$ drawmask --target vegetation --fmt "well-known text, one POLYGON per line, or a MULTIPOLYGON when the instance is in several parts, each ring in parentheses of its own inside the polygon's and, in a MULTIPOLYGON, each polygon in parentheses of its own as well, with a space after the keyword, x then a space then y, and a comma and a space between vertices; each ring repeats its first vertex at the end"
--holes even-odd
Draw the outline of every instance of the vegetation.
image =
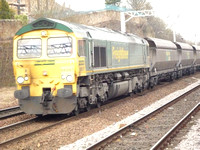
POLYGON ((14 18, 20 20, 22 23, 22 25, 26 25, 28 22, 28 17, 25 15, 15 15, 14 18))
POLYGON ((133 10, 151 10, 152 8, 151 4, 145 0, 127 0, 127 2, 131 7, 133 10))
MULTIPOLYGON (((139 24, 141 24, 136 28, 140 28, 138 29, 141 30, 140 36, 150 36, 152 37, 164 39, 173 41, 173 32, 171 29, 167 28, 167 26, 163 20, 157 17, 151 16, 152 17, 139 18, 140 22, 139 24)), ((153 8, 150 3, 145 0, 127 0, 127 2, 133 10, 152 10, 153 8)), ((176 40, 180 42, 185 42, 185 41, 180 34, 176 34, 176 40)))
POLYGON ((56 0, 51 0, 41 1, 37 0, 37 4, 36 1, 31 1, 31 5, 33 5, 31 9, 31 13, 30 16, 34 18, 44 17, 60 19, 63 19, 70 15, 74 13, 75 12, 70 9, 65 7, 65 3, 62 4, 64 5, 59 5, 59 4, 54 1, 56 0))
POLYGON ((119 6, 121 2, 121 0, 105 0, 105 4, 108 5, 112 5, 119 6))
POLYGON ((9 7, 8 2, 7 4, 6 0, 0 0, 0 19, 13 19, 14 17, 14 11, 11 9, 9 7))

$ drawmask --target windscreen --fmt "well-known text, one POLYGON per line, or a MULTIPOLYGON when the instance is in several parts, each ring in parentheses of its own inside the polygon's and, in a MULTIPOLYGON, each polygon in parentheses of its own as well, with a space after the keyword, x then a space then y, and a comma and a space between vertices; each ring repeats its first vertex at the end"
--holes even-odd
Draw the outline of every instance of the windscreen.
POLYGON ((20 39, 19 41, 18 39, 17 54, 18 58, 36 58, 41 57, 41 43, 42 43, 41 39, 20 39))
POLYGON ((62 57, 71 56, 72 54, 72 38, 70 37, 57 37, 55 38, 49 38, 48 41, 48 46, 47 53, 49 57, 62 57))

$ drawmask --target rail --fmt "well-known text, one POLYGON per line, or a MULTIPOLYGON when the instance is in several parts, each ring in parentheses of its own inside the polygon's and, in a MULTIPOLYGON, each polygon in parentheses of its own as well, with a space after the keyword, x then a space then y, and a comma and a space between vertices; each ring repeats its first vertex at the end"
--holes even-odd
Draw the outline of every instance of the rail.
POLYGON ((191 116, 195 114, 195 113, 199 111, 200 105, 200 103, 199 103, 186 115, 173 127, 155 144, 150 150, 153 150, 164 149, 164 146, 167 145, 174 135, 175 132, 176 134, 176 131, 180 130, 183 126, 185 124, 190 120, 191 116))
MULTIPOLYGON (((22 139, 30 136, 45 130, 60 124, 70 120, 74 118, 75 117, 69 117, 71 118, 67 118, 60 120, 62 121, 58 121, 55 123, 51 124, 44 127, 30 132, 23 135, 21 135, 17 137, 10 139, 7 140, 0 143, 0 147, 2 146, 9 145, 10 143, 18 141, 22 139)), ((0 128, 0 132, 1 131, 8 128, 13 127, 17 125, 20 125, 16 123, 17 124, 11 125, 7 127, 0 128)), ((22 122, 19 123, 22 124, 26 122, 27 121, 24 121, 22 122)), ((35 117, 37 118, 33 118, 36 119, 40 118, 39 117, 35 117)), ((33 119, 28 119, 30 120, 28 121, 32 121, 33 119)))
POLYGON ((0 119, 5 119, 10 117, 20 115, 25 113, 21 111, 19 106, 14 106, 16 107, 12 107, 4 109, 0 109, 0 119))

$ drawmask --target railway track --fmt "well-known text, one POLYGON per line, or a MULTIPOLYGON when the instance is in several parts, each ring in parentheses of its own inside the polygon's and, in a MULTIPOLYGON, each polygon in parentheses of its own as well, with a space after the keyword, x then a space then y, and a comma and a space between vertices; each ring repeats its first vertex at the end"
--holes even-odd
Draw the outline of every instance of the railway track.
POLYGON ((161 150, 165 148, 169 143, 170 145, 170 141, 174 140, 173 139, 179 131, 180 130, 190 121, 192 116, 194 116, 198 111, 199 113, 200 107, 200 103, 199 103, 187 114, 174 126, 156 143, 150 150, 161 150))
POLYGON ((5 147, 5 146, 10 144, 13 142, 19 141, 27 137, 29 137, 35 134, 50 128, 60 124, 64 122, 68 121, 74 118, 75 117, 66 118, 66 115, 64 118, 64 116, 59 118, 59 117, 56 118, 54 117, 49 120, 50 115, 45 117, 37 117, 20 122, 0 128, 1 135, 5 135, 0 137, 0 147, 5 147), (20 130, 24 131, 23 134, 18 134, 19 130, 21 132, 20 130), (35 127, 32 127, 33 123, 35 127), (32 126, 31 128, 31 130, 29 127, 32 126))
MULTIPOLYGON (((18 136, 7 137, 1 136, 5 138, 4 139, 0 139, 0 147, 5 147, 10 144, 15 142, 15 143, 27 137, 28 138, 29 138, 33 135, 40 132, 55 126, 60 124, 64 122, 66 122, 70 120, 75 117, 73 117, 69 118, 61 119, 61 120, 54 123, 49 123, 51 124, 45 125, 45 126, 38 129, 38 127, 40 127, 44 120, 41 120, 41 118, 36 118, 33 120, 29 121, 24 121, 19 124, 17 123, 13 125, 9 125, 8 127, 4 127, 0 128, 0 132, 5 134, 8 135, 13 135, 14 132, 15 134, 15 128, 19 128, 16 126, 20 126, 20 130, 23 130, 22 126, 27 126, 28 129, 29 127, 30 126, 26 124, 31 124, 31 121, 34 122, 38 122, 36 129, 29 132, 25 133, 22 135, 17 134, 18 136)), ((169 84, 167 83, 165 83, 159 86, 160 87, 167 85, 169 84)), ((109 107, 109 105, 114 105, 111 103, 107 105, 105 105, 105 107, 109 107)), ((99 109, 94 110, 94 109, 91 111, 96 112, 97 110, 97 113, 99 109)), ((86 113, 78 115, 81 117, 83 115, 87 115, 85 114, 86 113)), ((151 92, 151 91, 152 90, 148 91, 151 92)))
POLYGON ((0 119, 4 119, 15 116, 20 115, 25 113, 21 111, 19 106, 14 106, 16 107, 12 107, 4 109, 0 109, 0 119))
MULTIPOLYGON (((159 141, 159 139, 166 139, 161 137, 164 135, 174 126, 174 121, 177 123, 177 118, 173 120, 173 116, 174 115, 170 114, 173 109, 180 109, 184 107, 180 105, 190 104, 191 100, 187 99, 184 98, 186 97, 196 90, 200 88, 198 86, 178 97, 168 103, 139 119, 124 126, 117 131, 100 140, 87 148, 88 150, 93 149, 104 149, 108 150, 113 149, 150 149, 155 143, 159 141), (167 121, 172 127, 168 127, 166 123, 163 122, 164 118, 168 120, 167 121), (167 117, 166 113, 167 113, 172 116, 167 117), (170 120, 172 118, 173 121, 170 120), (172 123, 173 125, 170 124, 172 123)), ((189 109, 187 112, 192 109, 187 108, 189 109)), ((198 106, 199 109, 199 103, 197 106, 198 106)))
MULTIPOLYGON (((31 131, 15 137, 14 138, 12 132, 13 133, 17 133, 17 130, 23 130, 24 127, 29 128, 28 126, 32 124, 33 123, 37 122, 39 127, 41 124, 44 118, 42 119, 41 117, 37 117, 30 119, 25 120, 20 122, 9 125, 8 126, 0 127, 0 132, 3 134, 7 135, 11 135, 13 136, 2 136, 2 138, 0 138, 0 147, 3 146, 5 146, 17 141, 21 140, 27 137, 29 137, 35 134, 45 130, 62 123, 68 121, 76 116, 68 118, 64 119, 61 119, 61 120, 54 123, 50 123, 49 125, 45 125, 45 126, 40 128, 36 130, 33 130, 31 131)), ((105 106, 105 107, 109 107, 109 104, 112 105, 114 104, 112 103, 111 102, 106 105, 105 106)), ((98 113, 99 108, 95 109, 97 110, 93 109, 94 113, 96 110, 98 113)), ((81 115, 87 115, 84 113, 79 115, 81 118, 81 115)), ((163 83, 162 86, 164 86, 168 83, 163 83)), ((135 96, 137 96, 136 94, 135 96)), ((48 117, 47 115, 46 117, 48 117)))

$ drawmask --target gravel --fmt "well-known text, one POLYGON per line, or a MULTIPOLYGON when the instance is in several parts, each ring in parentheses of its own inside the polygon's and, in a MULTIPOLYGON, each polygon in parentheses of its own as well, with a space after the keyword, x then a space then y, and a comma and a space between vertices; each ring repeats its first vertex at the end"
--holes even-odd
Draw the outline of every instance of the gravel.
MULTIPOLYGON (((126 139, 126 136, 122 138, 117 140, 117 142, 112 144, 109 148, 109 146, 105 149, 132 149, 130 148, 137 149, 149 149, 149 143, 150 145, 153 138, 153 135, 156 135, 155 139, 154 137, 154 141, 153 145, 156 141, 158 136, 157 134, 160 134, 161 130, 165 133, 166 132, 166 125, 173 121, 176 122, 177 118, 174 120, 170 121, 170 118, 173 118, 174 114, 177 114, 176 111, 180 110, 173 107, 170 107, 168 111, 167 115, 171 115, 173 116, 168 116, 167 117, 165 113, 160 115, 162 117, 158 118, 158 116, 157 116, 151 120, 149 120, 153 123, 147 123, 143 126, 136 132, 133 130, 131 134, 126 139), (166 121, 163 128, 163 124, 160 122, 163 122, 166 121), (148 144, 144 148, 144 143, 148 144), (130 145, 134 140, 134 144, 130 145), (146 134, 150 131, 149 135, 146 134), (150 126, 154 126, 151 129, 150 126), (137 138, 133 140, 133 137, 137 138), (142 148, 139 146, 143 146, 142 148), (166 117, 167 121, 165 119, 166 117), (157 121, 157 126, 156 124, 157 121)), ((159 107, 164 105, 170 101, 181 95, 192 88, 198 86, 200 83, 200 81, 182 90, 176 91, 177 92, 171 94, 151 105, 145 108, 139 112, 134 114, 133 115, 128 117, 123 120, 112 125, 103 130, 93 134, 90 136, 84 138, 74 143, 61 148, 62 150, 69 149, 85 149, 101 139, 103 139, 112 133, 118 131, 119 127, 126 125, 138 120, 147 114, 148 114, 159 107)), ((198 103, 195 101, 190 101, 183 99, 181 105, 182 106, 178 105, 179 107, 186 106, 190 109, 192 103, 198 103)), ((187 109, 181 109, 182 111, 185 110, 187 113, 187 109)), ((183 112, 181 114, 183 117, 183 112)), ((197 97, 200 95, 196 96, 197 97)))
POLYGON ((27 122, 13 127, 7 128, 9 129, 3 129, 5 130, 1 131, 0 141, 4 142, 10 139, 18 137, 18 136, 26 134, 42 128, 50 125, 54 123, 63 119, 64 118, 59 118, 54 116, 50 117, 51 116, 47 116, 43 118, 37 118, 33 120, 27 122))
POLYGON ((98 111, 92 110, 88 113, 82 114, 81 117, 78 117, 69 123, 64 123, 60 125, 44 131, 25 139, 12 144, 7 147, 7 149, 57 149, 62 146, 72 143, 84 137, 92 134, 105 128, 110 125, 119 121, 139 111, 145 107, 148 106, 158 100, 173 92, 184 88, 192 83, 196 82, 198 77, 200 79, 200 73, 186 78, 181 79, 170 84, 164 87, 159 88, 159 86, 150 92, 143 96, 140 96, 136 98, 127 97, 119 101, 114 102, 111 104, 103 106, 98 111))
POLYGON ((181 150, 190 149, 188 148, 195 150, 200 150, 200 119, 199 119, 195 121, 195 125, 191 127, 190 131, 188 133, 184 138, 183 136, 183 140, 179 143, 177 147, 174 148, 177 150, 181 150))
MULTIPOLYGON (((14 98, 14 92, 16 89, 16 87, 6 87, 4 88, 0 88, 0 109, 4 109, 9 107, 13 107, 18 105, 18 103, 17 99, 14 98)), ((21 121, 35 117, 33 116, 35 115, 21 114, 23 115, 18 115, 10 118, 4 119, 3 118, 0 122, 0 127, 1 127, 11 124, 21 121)))
POLYGON ((197 90, 184 98, 183 98, 176 103, 169 107, 152 118, 146 121, 146 122, 131 129, 131 132, 129 132, 125 135, 117 140, 111 143, 110 145, 106 146, 105 150, 111 150, 115 149, 119 150, 124 149, 137 149, 148 150, 161 138, 180 120, 195 106, 200 102, 199 98, 200 94, 200 89, 197 90))
POLYGON ((167 146, 166 150, 188 150, 186 149, 198 150, 196 149, 200 150, 200 110, 195 116, 191 117, 190 123, 189 121, 176 135, 172 140, 168 146, 167 146))
POLYGON ((15 116, 10 118, 4 119, 0 121, 0 127, 1 127, 11 124, 21 121, 32 118, 36 115, 21 114, 23 115, 21 115, 15 116))
POLYGON ((4 88, 0 88, 0 109, 6 108, 14 106, 17 106, 18 104, 17 99, 14 98, 14 91, 17 89, 14 87, 8 87, 4 88))

